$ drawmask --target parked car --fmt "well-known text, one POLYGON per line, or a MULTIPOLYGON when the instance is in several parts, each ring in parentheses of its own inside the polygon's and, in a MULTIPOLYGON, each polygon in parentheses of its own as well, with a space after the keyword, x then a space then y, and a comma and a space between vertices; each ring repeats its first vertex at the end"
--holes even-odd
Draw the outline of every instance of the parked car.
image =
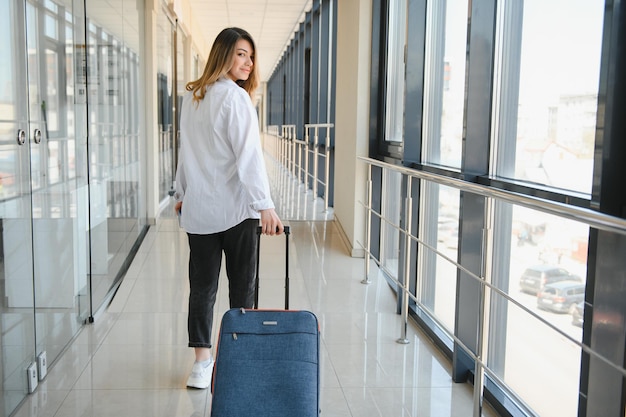
POLYGON ((583 326, 584 306, 584 302, 581 302, 577 304, 576 305, 572 312, 572 324, 576 326, 581 327, 583 326))
POLYGON ((578 303, 584 301, 585 284, 575 281, 561 281, 545 285, 542 291, 537 294, 537 306, 541 309, 561 313, 573 313, 578 303))
POLYGON ((563 268, 557 266, 540 264, 542 265, 536 265, 526 269, 522 275, 519 282, 521 291, 535 295, 536 295, 543 289, 545 285, 561 281, 571 281, 582 282, 582 279, 578 276, 571 273, 563 268))

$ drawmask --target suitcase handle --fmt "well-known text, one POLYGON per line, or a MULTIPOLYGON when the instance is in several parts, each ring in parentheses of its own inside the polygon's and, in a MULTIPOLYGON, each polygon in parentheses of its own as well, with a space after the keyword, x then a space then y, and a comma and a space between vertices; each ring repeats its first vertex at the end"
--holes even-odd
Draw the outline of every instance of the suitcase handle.
MULTIPOLYGON (((285 310, 289 310, 289 294, 290 290, 289 285, 289 244, 290 226, 284 226, 284 230, 286 246, 285 252, 286 256, 285 267, 285 310)), ((259 293, 259 277, 260 255, 260 244, 262 232, 262 227, 258 225, 257 230, 257 251, 256 266, 255 289, 254 309, 258 309, 259 293)))

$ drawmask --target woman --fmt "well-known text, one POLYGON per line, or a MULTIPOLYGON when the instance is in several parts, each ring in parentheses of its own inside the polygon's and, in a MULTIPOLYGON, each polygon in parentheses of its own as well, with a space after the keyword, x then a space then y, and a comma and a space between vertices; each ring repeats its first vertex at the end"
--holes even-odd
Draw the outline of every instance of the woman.
POLYGON ((180 127, 180 156, 176 175, 175 210, 180 216, 181 227, 187 232, 190 250, 189 271, 190 290, 188 323, 189 347, 194 347, 196 360, 186 385, 195 388, 207 388, 210 384, 213 365, 211 335, 214 307, 223 252, 225 257, 231 308, 251 308, 254 301, 254 283, 256 268, 256 230, 260 223, 264 234, 273 235, 283 233, 283 225, 275 211, 270 192, 260 141, 257 115, 251 100, 258 83, 258 72, 255 65, 255 47, 251 36, 244 30, 237 28, 226 28, 218 35, 213 45, 202 77, 185 85, 188 92, 183 99, 180 127))

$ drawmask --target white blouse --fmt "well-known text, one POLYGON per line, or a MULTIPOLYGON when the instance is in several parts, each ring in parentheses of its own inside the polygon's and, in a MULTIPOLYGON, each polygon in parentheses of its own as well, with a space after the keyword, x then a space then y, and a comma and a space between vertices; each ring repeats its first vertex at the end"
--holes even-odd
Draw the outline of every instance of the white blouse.
POLYGON ((230 79, 222 78, 209 86, 202 101, 196 104, 190 91, 183 98, 180 126, 180 151, 176 175, 175 200, 183 202, 180 224, 189 234, 209 234, 224 231, 250 218, 260 218, 260 210, 275 208, 270 193, 269 184, 260 141, 258 117, 247 92, 230 79))

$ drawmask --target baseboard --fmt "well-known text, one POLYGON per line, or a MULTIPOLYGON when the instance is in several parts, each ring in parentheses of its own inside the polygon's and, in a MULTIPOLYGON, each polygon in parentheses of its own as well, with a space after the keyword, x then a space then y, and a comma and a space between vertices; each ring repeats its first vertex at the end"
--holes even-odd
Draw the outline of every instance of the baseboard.
POLYGON ((352 243, 342 226, 335 213, 335 217, 334 221, 337 226, 337 228, 340 237, 351 257, 358 258, 362 258, 365 256, 365 252, 362 248, 354 247, 353 248, 352 243))

